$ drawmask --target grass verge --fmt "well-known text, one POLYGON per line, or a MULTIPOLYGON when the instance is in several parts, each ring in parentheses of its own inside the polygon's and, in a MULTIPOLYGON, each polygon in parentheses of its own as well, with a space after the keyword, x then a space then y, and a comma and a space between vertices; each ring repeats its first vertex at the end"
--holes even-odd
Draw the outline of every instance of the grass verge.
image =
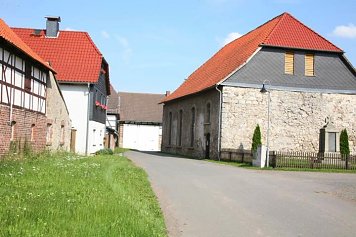
POLYGON ((163 217, 156 198, 148 181, 146 173, 142 169, 135 167, 127 158, 115 156, 104 156, 84 157, 68 154, 48 155, 44 158, 38 158, 15 160, 0 160, 0 236, 141 236, 167 236, 163 217))
POLYGON ((249 169, 260 170, 282 171, 294 171, 311 172, 315 172, 334 173, 352 173, 356 174, 356 170, 336 169, 329 169, 313 168, 315 169, 307 168, 274 168, 270 167, 266 168, 260 168, 252 166, 250 163, 243 163, 231 161, 225 161, 209 160, 207 159, 206 161, 219 164, 228 165, 232 166, 245 168, 249 169))

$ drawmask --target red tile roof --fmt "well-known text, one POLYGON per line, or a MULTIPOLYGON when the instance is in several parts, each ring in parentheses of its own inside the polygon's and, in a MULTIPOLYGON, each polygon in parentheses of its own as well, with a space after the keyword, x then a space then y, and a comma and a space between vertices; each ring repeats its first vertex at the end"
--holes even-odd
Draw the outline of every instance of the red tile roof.
POLYGON ((33 59, 41 64, 48 69, 54 72, 55 72, 53 68, 50 67, 48 63, 47 63, 35 52, 13 31, 11 29, 0 17, 0 37, 4 39, 8 42, 27 55, 33 59))
POLYGON ((12 28, 15 33, 42 57, 47 61, 49 61, 52 67, 55 68, 58 73, 56 77, 58 81, 63 82, 88 83, 96 83, 98 80, 103 58, 102 55, 86 32, 68 31, 60 31, 57 38, 49 38, 45 37, 45 31, 41 30, 38 34, 34 34, 34 29, 22 28, 12 28))
POLYGON ((315 50, 329 51, 341 53, 343 51, 303 24, 288 13, 283 13, 237 39, 226 45, 189 76, 187 80, 171 94, 161 102, 167 102, 181 97, 199 92, 213 87, 244 64, 260 46, 269 46, 315 50))

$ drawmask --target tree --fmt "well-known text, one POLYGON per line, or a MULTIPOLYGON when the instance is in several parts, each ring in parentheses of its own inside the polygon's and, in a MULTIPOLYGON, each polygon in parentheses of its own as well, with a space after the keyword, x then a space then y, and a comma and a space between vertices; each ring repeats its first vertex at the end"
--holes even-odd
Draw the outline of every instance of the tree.
POLYGON ((257 124, 256 128, 255 128, 252 140, 252 149, 251 147, 252 152, 256 152, 257 151, 257 147, 262 144, 261 137, 261 135, 260 126, 257 124))
POLYGON ((341 131, 340 138, 340 151, 341 155, 349 155, 350 153, 349 145, 348 136, 346 129, 344 129, 341 131))

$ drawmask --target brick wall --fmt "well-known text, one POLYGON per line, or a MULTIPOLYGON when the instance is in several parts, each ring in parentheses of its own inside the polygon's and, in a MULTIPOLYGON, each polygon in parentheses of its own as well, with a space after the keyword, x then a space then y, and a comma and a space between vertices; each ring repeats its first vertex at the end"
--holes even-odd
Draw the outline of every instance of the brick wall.
MULTIPOLYGON (((14 132, 13 141, 20 142, 20 146, 23 147, 24 142, 27 141, 31 146, 33 151, 40 151, 45 149, 46 141, 46 118, 44 114, 42 114, 22 109, 18 109, 14 108, 13 110, 12 121, 17 122, 13 125, 14 127, 14 132)), ((12 128, 9 124, 10 112, 10 106, 0 105, 0 156, 6 154, 9 150, 11 140, 12 128)))

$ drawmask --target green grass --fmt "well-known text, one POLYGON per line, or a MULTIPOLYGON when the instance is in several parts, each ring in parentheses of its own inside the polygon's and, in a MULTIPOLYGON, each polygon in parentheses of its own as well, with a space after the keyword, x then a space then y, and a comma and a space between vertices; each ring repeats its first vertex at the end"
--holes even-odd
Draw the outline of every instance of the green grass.
POLYGON ((135 167, 127 158, 116 156, 104 156, 84 157, 68 154, 58 154, 33 159, 9 160, 0 160, 0 236, 119 236, 137 236, 141 237, 167 236, 163 217, 156 198, 147 179, 146 173, 142 169, 135 167))
POLYGON ((282 171, 295 171, 312 172, 316 172, 335 173, 356 173, 356 171, 355 169, 351 170, 341 169, 331 169, 313 168, 315 169, 307 168, 274 168, 270 167, 266 168, 261 168, 252 166, 250 163, 245 163, 230 161, 225 161, 209 160, 205 160, 207 161, 220 164, 232 166, 245 168, 249 169, 262 170, 282 171))

